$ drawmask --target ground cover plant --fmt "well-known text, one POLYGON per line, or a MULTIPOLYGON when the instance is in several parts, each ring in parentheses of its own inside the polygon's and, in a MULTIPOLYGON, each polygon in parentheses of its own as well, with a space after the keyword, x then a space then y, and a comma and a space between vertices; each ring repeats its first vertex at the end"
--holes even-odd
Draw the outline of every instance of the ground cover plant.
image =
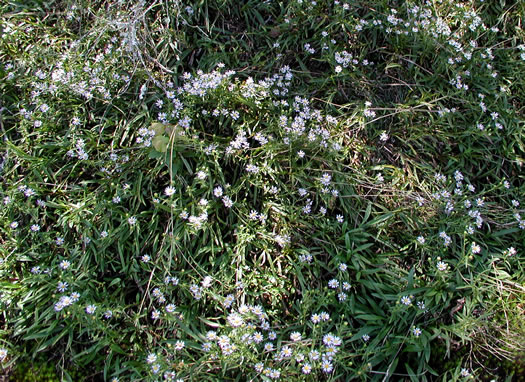
POLYGON ((522 27, 525 3, 503 1, 257 1, 205 0, 195 1, 9 1, 0 5, 0 168, 2 207, 0 211, 0 257, 1 303, 0 360, 5 374, 15 380, 36 380, 39 374, 51 380, 292 381, 400 380, 415 381, 520 380, 524 375, 525 308, 523 254, 525 239, 524 185, 525 139, 525 32, 522 27))

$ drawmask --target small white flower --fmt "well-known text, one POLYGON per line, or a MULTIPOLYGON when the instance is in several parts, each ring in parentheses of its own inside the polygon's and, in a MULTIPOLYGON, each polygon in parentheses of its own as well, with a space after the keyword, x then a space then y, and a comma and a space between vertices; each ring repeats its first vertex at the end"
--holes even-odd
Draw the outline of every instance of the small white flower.
POLYGON ((153 353, 151 353, 147 356, 146 361, 149 365, 150 364, 154 363, 157 359, 157 356, 153 353))
POLYGON ((464 368, 462 368, 460 374, 462 377, 466 377, 470 376, 470 373, 468 369, 464 368))
POLYGON ((479 254, 481 252, 481 248, 478 244, 477 245, 474 241, 471 246, 471 250, 473 254, 479 254))
POLYGON ((68 287, 68 283, 67 282, 63 282, 62 281, 58 282, 57 290, 60 292, 64 292, 66 291, 68 287))
POLYGON ((324 360, 321 365, 321 368, 324 373, 331 373, 333 369, 333 365, 330 361, 326 360, 324 360))
POLYGON ((215 186, 213 193, 215 197, 219 198, 223 195, 223 191, 222 187, 218 186, 216 188, 215 186))
POLYGON ((284 346, 281 350, 281 357, 284 358, 289 358, 291 357, 293 353, 292 349, 288 346, 284 346))
POLYGON ((231 198, 227 196, 224 196, 222 199, 223 203, 226 208, 231 208, 233 206, 233 202, 231 198))
POLYGON ((214 331, 208 331, 206 334, 206 339, 210 341, 213 341, 217 339, 218 337, 217 338, 217 333, 214 331))
POLYGON ((259 215, 258 215, 257 211, 253 210, 251 210, 248 216, 249 219, 252 220, 258 220, 259 215))
POLYGON ((264 336, 259 332, 255 332, 254 334, 253 332, 252 339, 253 341, 258 344, 262 342, 264 340, 264 336))
POLYGON ((251 164, 248 164, 246 167, 246 171, 250 173, 254 173, 255 174, 259 172, 259 168, 255 165, 251 164))
POLYGON ((237 313, 233 313, 229 315, 227 319, 230 325, 235 328, 238 327, 242 326, 245 324, 243 319, 242 316, 237 313))
POLYGON ((312 366, 308 363, 306 363, 302 366, 302 370, 303 374, 310 374, 312 370, 312 366))
POLYGON ((167 187, 166 187, 164 191, 165 195, 169 197, 170 196, 172 196, 175 192, 176 191, 174 187, 170 186, 169 186, 167 187))
POLYGON ((202 287, 205 288, 209 288, 211 285, 213 281, 213 278, 211 276, 207 276, 203 279, 202 283, 202 287))
POLYGON ((320 180, 322 185, 327 186, 330 184, 332 177, 330 174, 326 173, 324 173, 321 178, 321 180, 320 180))
POLYGON ((223 302, 223 306, 226 308, 230 308, 234 301, 234 296, 233 294, 228 294, 223 302))
POLYGON ((412 329, 412 332, 415 337, 419 337, 422 333, 421 329, 417 327, 416 327, 412 329))
POLYGON ((95 310, 96 310, 96 306, 94 305, 88 305, 85 310, 87 314, 94 314, 95 310))
POLYGON ((152 365, 151 369, 154 374, 156 374, 160 371, 161 367, 159 364, 156 364, 152 365))

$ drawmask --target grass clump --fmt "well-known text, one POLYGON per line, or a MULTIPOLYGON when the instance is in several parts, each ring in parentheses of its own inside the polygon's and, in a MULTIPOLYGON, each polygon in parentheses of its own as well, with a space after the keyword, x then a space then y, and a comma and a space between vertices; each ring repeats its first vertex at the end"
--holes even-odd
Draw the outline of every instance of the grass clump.
POLYGON ((364 3, 326 2, 232 2, 228 1, 127 3, 122 1, 27 3, 13 1, 1 6, 1 171, 2 185, 1 236, 2 324, 0 357, 6 370, 40 356, 55 363, 60 379, 163 380, 460 380, 521 376, 519 355, 523 350, 523 251, 525 220, 523 213, 523 79, 518 75, 525 67, 525 47, 519 21, 524 6, 442 2, 418 4, 377 1, 364 3))

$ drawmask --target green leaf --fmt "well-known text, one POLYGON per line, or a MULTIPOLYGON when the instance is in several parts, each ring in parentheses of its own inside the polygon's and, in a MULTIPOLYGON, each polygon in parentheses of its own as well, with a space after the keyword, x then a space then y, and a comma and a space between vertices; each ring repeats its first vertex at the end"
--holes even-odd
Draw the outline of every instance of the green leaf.
POLYGON ((414 371, 407 362, 406 364, 405 362, 405 367, 409 375, 410 380, 413 382, 419 382, 419 379, 417 375, 414 371))
POLYGON ((127 353, 116 343, 111 343, 110 346, 110 348, 112 351, 122 355, 126 355, 127 353))
POLYGON ((155 136, 152 141, 152 144, 154 148, 158 151, 162 153, 166 153, 169 142, 169 138, 163 135, 159 135, 161 136, 155 136))

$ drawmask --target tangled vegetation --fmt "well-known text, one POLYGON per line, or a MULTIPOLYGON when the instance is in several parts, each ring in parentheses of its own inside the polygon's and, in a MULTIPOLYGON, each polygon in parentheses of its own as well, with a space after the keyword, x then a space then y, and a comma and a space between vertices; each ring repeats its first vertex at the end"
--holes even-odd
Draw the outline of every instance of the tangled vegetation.
POLYGON ((348 381, 510 380, 524 375, 525 329, 524 309, 525 177, 525 32, 521 26, 525 3, 498 1, 291 0, 105 1, 70 0, 52 1, 11 0, 0 5, 0 195, 1 362, 5 373, 19 380, 34 380, 39 359, 57 366, 44 368, 48 380, 169 381, 348 381))

